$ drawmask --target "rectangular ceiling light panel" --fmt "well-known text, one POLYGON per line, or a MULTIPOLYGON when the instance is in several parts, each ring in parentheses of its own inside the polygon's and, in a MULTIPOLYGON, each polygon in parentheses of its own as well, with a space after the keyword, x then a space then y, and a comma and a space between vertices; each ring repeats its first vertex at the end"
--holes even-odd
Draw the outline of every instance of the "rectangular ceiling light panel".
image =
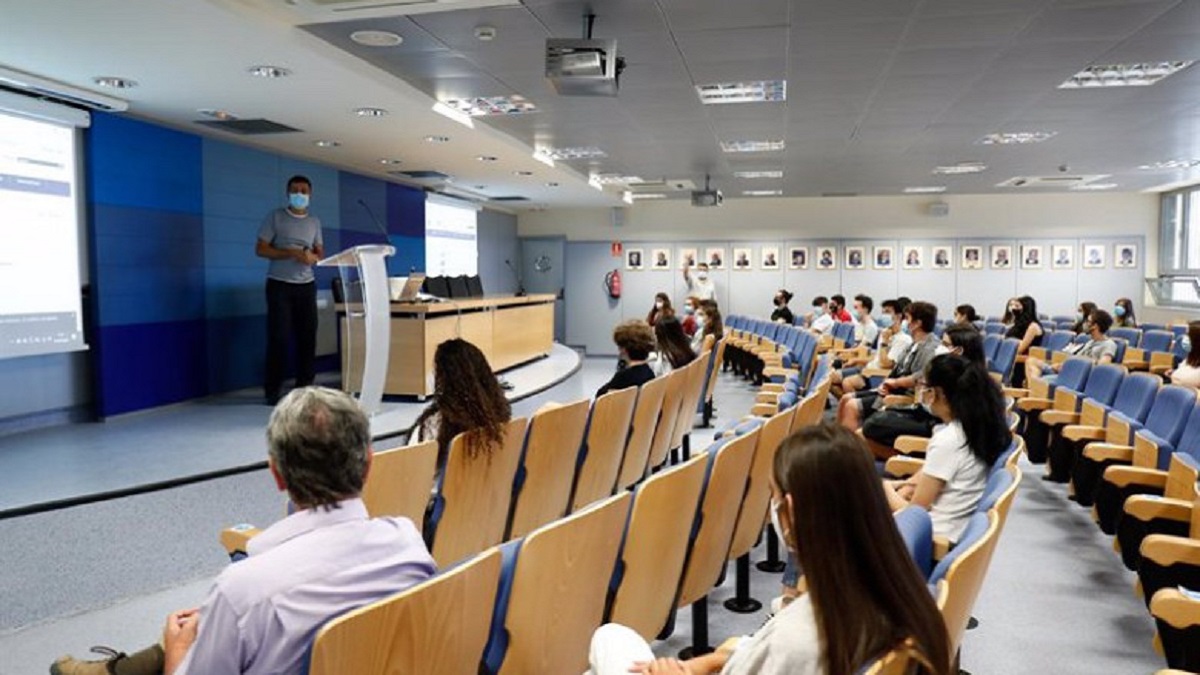
POLYGON ((517 95, 510 96, 484 97, 473 97, 443 100, 442 103, 454 110, 472 117, 493 116, 505 116, 532 113, 537 111, 536 105, 524 97, 517 95))
POLYGON ((562 147, 558 148, 548 147, 539 148, 535 154, 539 154, 551 160, 558 161, 567 161, 585 159, 597 159, 606 157, 608 155, 599 148, 594 146, 589 146, 585 147, 562 147))
POLYGON ((1089 66, 1075 74, 1057 87, 1062 89, 1103 88, 1109 87, 1150 86, 1192 65, 1194 61, 1170 61, 1146 63, 1099 65, 1089 66))
POLYGON ((988 167, 981 162, 962 162, 952 165, 937 166, 932 172, 936 175, 958 175, 978 173, 985 171, 988 167))
POLYGON ((1038 143, 1048 140, 1057 134, 1057 132, 1036 131, 1038 132, 1017 132, 995 133, 989 134, 979 139, 978 143, 984 145, 1016 145, 1038 143))
POLYGON ((697 85, 696 89, 702 103, 706 105, 740 103, 765 102, 781 102, 786 100, 786 80, 774 80, 772 81, 759 81, 720 83, 697 85))
POLYGON ((783 177, 783 170, 763 170, 761 171, 734 171, 734 177, 740 179, 778 179, 783 177))
POLYGON ((781 140, 758 140, 754 141, 722 141, 720 144, 723 151, 729 153, 766 152, 781 151, 785 149, 785 141, 781 140))

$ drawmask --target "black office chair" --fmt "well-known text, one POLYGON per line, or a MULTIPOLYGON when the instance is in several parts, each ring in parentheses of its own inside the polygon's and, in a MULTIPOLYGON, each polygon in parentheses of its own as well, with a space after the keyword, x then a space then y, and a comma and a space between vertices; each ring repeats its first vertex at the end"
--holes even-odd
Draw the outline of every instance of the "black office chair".
POLYGON ((470 294, 468 286, 467 279, 465 275, 448 278, 449 288, 449 297, 456 299, 470 298, 470 294))
POLYGON ((334 302, 338 304, 344 303, 344 292, 342 280, 340 276, 335 276, 331 282, 331 289, 334 302))
POLYGON ((474 275, 467 278, 469 296, 475 298, 483 297, 484 291, 481 279, 479 275, 474 275))
POLYGON ((424 288, 424 292, 435 297, 444 298, 450 297, 450 290, 448 282, 446 278, 442 276, 426 277, 424 288))

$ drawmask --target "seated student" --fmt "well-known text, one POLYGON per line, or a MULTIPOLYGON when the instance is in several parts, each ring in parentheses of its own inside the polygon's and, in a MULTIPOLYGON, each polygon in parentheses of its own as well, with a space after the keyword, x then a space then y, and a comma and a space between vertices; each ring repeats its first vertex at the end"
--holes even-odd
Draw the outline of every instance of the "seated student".
POLYGON ((859 391, 843 395, 839 404, 838 421, 851 430, 857 430, 864 420, 882 407, 884 397, 891 394, 904 394, 913 389, 929 361, 936 355, 940 342, 932 331, 936 323, 937 307, 930 303, 918 301, 907 305, 905 316, 913 342, 896 363, 889 376, 877 390, 859 391))
POLYGON ((455 337, 437 346, 434 357, 434 390, 431 403, 423 410, 409 431, 410 441, 436 439, 438 444, 437 472, 439 476, 447 461, 451 442, 458 434, 468 432, 465 440, 469 455, 486 454, 503 443, 504 427, 511 418, 511 407, 483 353, 474 344, 455 337))
POLYGON ((954 314, 954 322, 957 324, 973 324, 980 319, 974 307, 969 304, 963 304, 956 307, 954 314))
POLYGON ((846 308, 846 300, 844 296, 840 294, 831 295, 828 309, 830 314, 836 322, 844 323, 848 323, 853 320, 846 308))
MULTIPOLYGON (((1118 348, 1117 343, 1106 335, 1114 320, 1106 311, 1096 309, 1083 324, 1083 331, 1089 335, 1089 340, 1082 345, 1076 344, 1069 345, 1065 351, 1070 355, 1088 358, 1097 363, 1110 363, 1114 361, 1118 348)), ((1052 380, 1061 368, 1061 363, 1051 364, 1030 356, 1025 363, 1026 382, 1037 376, 1052 380)))
POLYGON ((698 355, 703 351, 704 337, 711 335, 716 340, 720 340, 723 336, 723 325, 720 311, 716 302, 712 300, 701 300, 696 316, 697 330, 693 336, 691 345, 694 352, 698 355))
POLYGON ((651 353, 655 347, 654 333, 647 324, 639 320, 629 320, 618 325, 613 331, 613 340, 618 348, 620 367, 610 380, 597 391, 596 398, 611 391, 634 387, 638 387, 655 378, 654 371, 648 362, 651 353))
POLYGON ((794 316, 788 305, 793 296, 793 294, 785 289, 780 289, 775 295, 773 300, 775 308, 770 316, 771 321, 788 324, 792 324, 794 320, 794 316))
POLYGON ((946 537, 952 543, 958 540, 982 497, 990 469, 1000 454, 1012 443, 1006 422, 1003 395, 984 367, 955 355, 940 355, 931 361, 925 373, 925 385, 922 391, 923 402, 944 424, 931 436, 923 469, 905 481, 884 481, 889 503, 895 511, 914 503, 930 511, 935 535, 946 537))
POLYGON ((681 323, 673 315, 662 318, 654 327, 657 351, 653 360, 656 375, 661 375, 676 369, 681 368, 695 359, 696 355, 691 348, 689 339, 683 331, 681 323))
POLYGON ((249 540, 248 557, 222 570, 201 608, 172 613, 167 619, 162 643, 128 656, 114 651, 107 660, 86 662, 63 656, 51 666, 51 673, 62 675, 238 674, 243 673, 299 674, 307 669, 308 648, 317 629, 329 619, 422 582, 436 573, 435 564, 412 522, 402 517, 369 518, 360 496, 371 462, 369 422, 354 399, 343 392, 319 387, 308 387, 291 391, 275 408, 266 429, 270 472, 278 489, 286 491, 298 510, 249 540))
MULTIPOLYGON (((882 304, 882 313, 879 323, 881 330, 879 334, 877 351, 871 360, 865 364, 865 369, 891 369, 912 343, 912 338, 904 331, 903 313, 909 303, 905 299, 887 299, 882 304)), ((831 376, 831 393, 839 398, 846 393, 866 389, 867 379, 860 374, 859 363, 846 363, 841 371, 834 371, 831 376)))
POLYGON ((1006 326, 1010 326, 1014 323, 1016 315, 1021 312, 1021 305, 1019 297, 1012 297, 1007 300, 1005 312, 1002 318, 1001 323, 1006 326))
POLYGON ((951 657, 944 622, 900 535, 869 455, 853 434, 828 423, 801 429, 783 442, 774 459, 770 516, 780 539, 794 554, 804 570, 807 591, 785 606, 750 637, 741 640, 733 651, 720 650, 682 662, 672 658, 655 659, 649 645, 634 631, 616 624, 603 625, 593 636, 589 659, 591 675, 663 674, 786 675, 851 674, 910 639, 919 660, 911 672, 929 675, 949 673, 951 657))
POLYGON ((1136 318, 1132 301, 1128 298, 1120 298, 1114 303, 1114 308, 1112 313, 1114 318, 1114 326, 1121 327, 1136 328, 1138 325, 1136 318))
POLYGON ((1171 383, 1176 385, 1200 389, 1200 321, 1191 321, 1188 325, 1187 334, 1182 337, 1183 348, 1187 353, 1186 358, 1174 369, 1167 371, 1165 375, 1171 383))
POLYGON ((673 316, 675 312, 668 295, 663 292, 658 292, 655 297, 655 301, 654 305, 648 313, 646 320, 647 324, 653 327, 661 316, 669 315, 673 316))
POLYGON ((829 307, 829 300, 824 296, 817 296, 812 301, 812 310, 809 316, 808 327, 809 331, 819 336, 828 333, 836 322, 836 318, 828 311, 829 307))
POLYGON ((854 327, 854 340, 857 345, 874 345, 879 335, 879 327, 871 315, 874 304, 872 298, 864 294, 857 294, 854 299, 853 313, 854 327))
POLYGON ((683 317, 681 321, 685 334, 690 337, 694 335, 697 329, 695 314, 700 302, 699 298, 695 296, 688 296, 685 300, 683 307, 683 317))
MULTIPOLYGON (((1020 309, 1013 316, 1013 322, 1005 334, 1005 338, 1014 338, 1020 340, 1017 351, 1017 356, 1027 355, 1030 347, 1040 346, 1044 336, 1044 330, 1038 318, 1035 299, 1027 295, 1017 299, 1020 309)), ((1022 369, 1014 369, 1013 387, 1021 387, 1024 382, 1024 373, 1022 369)))
POLYGON ((1093 312, 1099 307, 1094 303, 1089 301, 1085 301, 1080 303, 1077 309, 1074 325, 1071 330, 1077 334, 1081 334, 1085 332, 1084 325, 1093 312))

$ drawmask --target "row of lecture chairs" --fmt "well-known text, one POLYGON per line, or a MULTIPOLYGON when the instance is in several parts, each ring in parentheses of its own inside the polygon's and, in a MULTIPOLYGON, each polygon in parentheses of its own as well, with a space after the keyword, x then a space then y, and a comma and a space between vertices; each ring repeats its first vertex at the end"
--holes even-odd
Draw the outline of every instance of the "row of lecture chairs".
POLYGON ((1160 379, 1144 373, 1130 373, 1118 364, 1095 365, 1083 358, 1067 359, 1055 383, 1047 383, 1035 377, 1016 405, 1025 417, 1025 438, 1030 445, 1061 442, 1069 445, 1060 457, 1075 458, 1070 473, 1072 498, 1082 506, 1092 506, 1092 515, 1103 532, 1115 536, 1114 546, 1126 567, 1138 573, 1137 592, 1142 595, 1157 627, 1156 646, 1171 668, 1200 671, 1200 597, 1186 589, 1200 589, 1200 421, 1196 390, 1170 385, 1162 386, 1160 379))

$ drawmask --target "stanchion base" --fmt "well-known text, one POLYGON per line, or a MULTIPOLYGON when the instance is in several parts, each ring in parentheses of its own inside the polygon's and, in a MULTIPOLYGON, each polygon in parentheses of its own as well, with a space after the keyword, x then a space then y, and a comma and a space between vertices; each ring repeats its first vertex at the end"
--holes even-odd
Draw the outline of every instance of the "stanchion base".
POLYGON ((762 607, 762 603, 752 598, 739 598, 735 597, 724 601, 723 605, 727 610, 741 614, 747 614, 759 611, 762 607))
POLYGON ((771 573, 782 573, 786 567, 786 563, 783 561, 776 561, 764 560, 757 563, 755 566, 759 571, 771 573))

